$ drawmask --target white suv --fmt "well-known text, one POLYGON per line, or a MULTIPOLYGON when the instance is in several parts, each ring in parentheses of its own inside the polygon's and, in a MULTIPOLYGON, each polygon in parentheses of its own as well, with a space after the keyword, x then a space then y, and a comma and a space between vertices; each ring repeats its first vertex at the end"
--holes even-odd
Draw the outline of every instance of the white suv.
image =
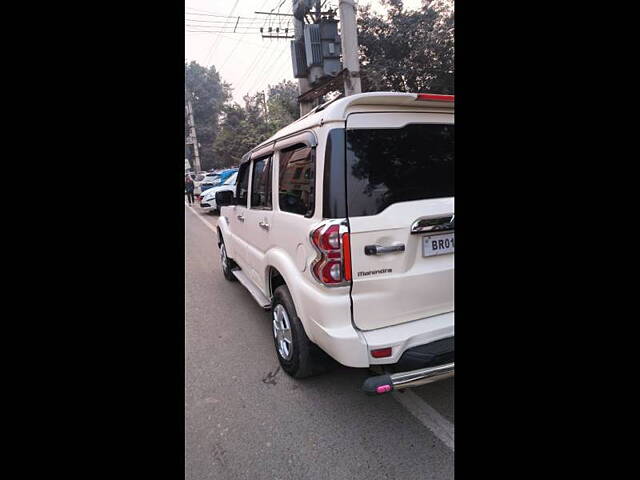
POLYGON ((271 310, 276 353, 284 371, 300 379, 325 370, 331 358, 348 367, 375 367, 385 373, 366 379, 362 389, 373 394, 424 384, 454 375, 454 96, 423 94, 373 92, 341 98, 318 107, 246 154, 239 169, 236 192, 220 192, 215 197, 221 212, 217 228, 223 274, 229 280, 239 280, 265 310, 271 310))

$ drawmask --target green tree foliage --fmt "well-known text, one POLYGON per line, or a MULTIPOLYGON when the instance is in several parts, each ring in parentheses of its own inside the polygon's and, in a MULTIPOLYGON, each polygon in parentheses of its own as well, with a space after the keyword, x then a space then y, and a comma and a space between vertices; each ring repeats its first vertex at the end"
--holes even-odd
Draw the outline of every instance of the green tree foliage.
POLYGON ((269 87, 267 104, 268 110, 268 120, 274 133, 299 118, 298 89, 297 84, 291 81, 284 81, 276 85, 269 87))
POLYGON ((359 8, 358 23, 358 39, 360 47, 360 55, 363 91, 381 91, 426 92, 449 94, 454 94, 454 13, 453 0, 424 1, 422 10, 417 11, 405 11, 402 0, 381 0, 387 8, 386 15, 377 15, 367 6, 359 8))
POLYGON ((220 130, 213 147, 216 168, 238 165, 243 155, 260 143, 270 137, 280 129, 299 118, 299 108, 297 102, 297 85, 290 81, 284 81, 279 84, 268 88, 268 95, 260 91, 256 95, 244 97, 244 107, 236 103, 223 105, 220 123, 220 130))
MULTIPOLYGON (((230 86, 222 81, 214 66, 206 68, 193 61, 190 64, 185 63, 185 79, 186 95, 191 95, 194 120, 198 140, 200 147, 199 151, 202 168, 206 170, 214 167, 216 163, 213 146, 219 133, 219 119, 224 105, 230 98, 230 86)), ((188 136, 188 127, 185 115, 185 136, 188 136)), ((185 106, 188 101, 185 96, 185 106)))
POLYGON ((221 128, 213 147, 215 162, 215 168, 220 168, 238 165, 243 154, 246 153, 248 140, 245 133, 246 119, 246 113, 244 109, 237 104, 224 105, 220 126, 221 128))

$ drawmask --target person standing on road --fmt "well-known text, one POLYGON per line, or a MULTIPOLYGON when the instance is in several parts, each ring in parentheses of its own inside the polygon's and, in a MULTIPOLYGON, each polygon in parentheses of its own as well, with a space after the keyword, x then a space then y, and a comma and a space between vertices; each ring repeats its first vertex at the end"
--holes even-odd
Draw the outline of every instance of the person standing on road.
POLYGON ((189 175, 188 174, 185 178, 185 193, 186 193, 189 205, 191 205, 195 202, 194 195, 194 190, 195 186, 193 181, 189 175))

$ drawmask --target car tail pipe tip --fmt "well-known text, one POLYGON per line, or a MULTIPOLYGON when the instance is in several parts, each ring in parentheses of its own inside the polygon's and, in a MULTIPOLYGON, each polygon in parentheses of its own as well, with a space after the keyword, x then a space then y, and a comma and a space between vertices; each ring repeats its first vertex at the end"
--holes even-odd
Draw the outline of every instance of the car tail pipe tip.
POLYGON ((363 384, 362 388, 365 393, 372 395, 384 394, 391 391, 414 387, 442 380, 454 376, 454 362, 442 365, 415 370, 382 375, 367 378, 363 384))

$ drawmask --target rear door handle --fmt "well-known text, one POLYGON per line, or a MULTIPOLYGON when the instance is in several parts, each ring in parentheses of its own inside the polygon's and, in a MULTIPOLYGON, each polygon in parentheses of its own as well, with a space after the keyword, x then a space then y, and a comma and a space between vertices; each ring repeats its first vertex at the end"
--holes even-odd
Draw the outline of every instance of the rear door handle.
POLYGON ((242 222, 244 222, 244 216, 242 215, 237 215, 237 219, 242 222))
POLYGON ((378 255, 395 252, 401 252, 405 251, 405 244, 400 244, 398 245, 387 246, 373 245, 368 245, 364 247, 364 251, 365 255, 378 255))
POLYGON ((257 223, 259 224, 258 225, 265 230, 267 230, 267 232, 270 228, 270 225, 268 223, 261 221, 257 223))

